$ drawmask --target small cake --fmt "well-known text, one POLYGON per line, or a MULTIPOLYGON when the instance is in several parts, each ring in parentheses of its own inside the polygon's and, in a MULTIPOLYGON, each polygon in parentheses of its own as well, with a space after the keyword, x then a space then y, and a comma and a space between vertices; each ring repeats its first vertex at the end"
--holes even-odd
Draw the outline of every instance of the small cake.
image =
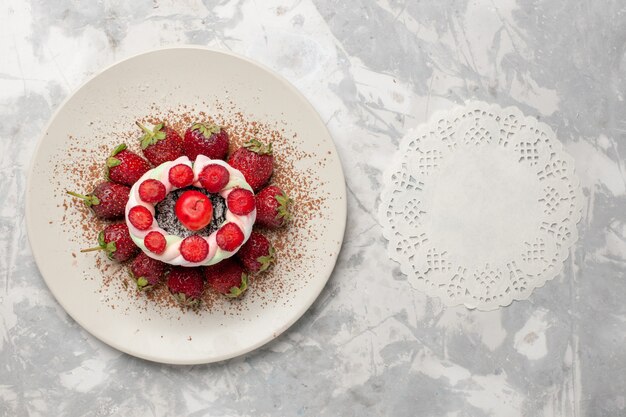
POLYGON ((125 211, 126 221, 132 240, 146 255, 171 265, 190 267, 212 265, 234 255, 250 236, 256 217, 256 212, 253 189, 246 181, 242 173, 222 160, 211 159, 204 155, 198 155, 193 163, 186 155, 164 163, 148 171, 132 186, 125 211))

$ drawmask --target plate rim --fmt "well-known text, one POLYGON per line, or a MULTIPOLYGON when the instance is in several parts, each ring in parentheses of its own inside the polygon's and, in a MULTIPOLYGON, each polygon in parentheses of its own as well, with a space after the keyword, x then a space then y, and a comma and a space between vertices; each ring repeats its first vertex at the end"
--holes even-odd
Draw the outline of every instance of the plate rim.
POLYGON ((345 175, 342 162, 334 140, 326 124, 319 113, 305 95, 282 75, 263 64, 240 54, 217 48, 198 45, 173 45, 148 50, 133 54, 115 61, 96 72, 81 83, 69 93, 52 114, 42 129, 32 154, 28 168, 25 190, 25 200, 24 209, 27 235, 32 255, 40 275, 57 304, 61 306, 66 314, 90 335, 103 343, 131 356, 157 363, 177 365, 190 365, 214 363, 237 357, 255 350, 277 338, 297 322, 311 307, 320 296, 334 270, 342 248, 347 222, 347 199, 345 175), (32 189, 34 182, 34 174, 35 164, 44 141, 52 124, 73 97, 88 84, 107 71, 127 61, 146 55, 176 50, 192 50, 220 54, 243 61, 248 64, 258 68, 275 78, 303 103, 322 126, 330 139, 329 144, 331 150, 337 157, 341 181, 339 181, 341 205, 337 200, 338 207, 341 211, 339 218, 341 229, 337 243, 333 242, 332 259, 326 259, 327 266, 324 280, 320 281, 313 289, 312 295, 305 299, 300 308, 274 332, 254 343, 243 348, 220 355, 216 355, 202 359, 168 358, 151 355, 130 349, 112 338, 99 334, 85 326, 77 314, 70 313, 62 300, 52 288, 48 279, 40 267, 40 255, 34 250, 33 241, 34 236, 32 214, 32 189))

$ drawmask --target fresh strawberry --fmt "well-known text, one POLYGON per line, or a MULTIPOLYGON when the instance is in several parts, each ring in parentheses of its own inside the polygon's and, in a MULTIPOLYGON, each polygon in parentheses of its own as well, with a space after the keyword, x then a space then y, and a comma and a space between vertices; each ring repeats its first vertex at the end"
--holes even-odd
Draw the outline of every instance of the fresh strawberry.
POLYGON ((201 123, 196 123, 186 130, 183 141, 183 153, 193 161, 200 154, 204 155, 212 159, 225 159, 229 146, 229 137, 226 131, 222 128, 216 125, 201 123))
POLYGON ((165 251, 167 242, 164 236, 161 232, 157 231, 150 231, 144 238, 144 244, 148 250, 156 254, 161 254, 165 251))
POLYGON ((240 188, 236 188, 229 193, 226 200, 228 208, 231 212, 237 215, 247 215, 255 209, 255 205, 254 194, 248 190, 240 188))
POLYGON ((195 267, 174 267, 168 275, 167 284, 170 291, 175 298, 183 305, 189 307, 197 307, 200 302, 200 298, 204 288, 203 274, 201 268, 195 267))
POLYGON ((233 251, 237 248, 242 244, 244 239, 244 235, 242 231, 239 226, 234 223, 226 223, 217 231, 216 236, 216 241, 219 248, 226 251, 233 251))
POLYGON ((141 140, 141 147, 144 155, 153 165, 158 166, 164 162, 174 160, 182 156, 182 139, 178 133, 173 129, 167 126, 162 123, 158 124, 151 130, 138 122, 135 123, 143 130, 144 134, 141 140))
POLYGON ((248 287, 248 277, 242 265, 232 258, 228 258, 214 265, 205 268, 205 276, 210 287, 217 292, 231 298, 235 298, 240 296, 245 292, 248 287))
POLYGON ((152 224, 154 219, 152 214, 146 207, 137 205, 131 208, 128 214, 128 219, 133 226, 139 230, 146 230, 150 228, 152 224))
POLYGON ((153 288, 159 282, 166 272, 167 265, 160 261, 152 258, 141 252, 133 261, 130 268, 130 275, 135 281, 139 290, 148 290, 153 288))
POLYGON ((204 194, 196 190, 187 190, 181 194, 175 204, 174 211, 181 224, 190 230, 197 231, 208 225, 211 221, 213 214, 213 206, 211 200, 204 194))
POLYGON ((199 175, 198 179, 201 185, 210 193, 217 193, 223 189, 228 183, 230 179, 230 175, 228 170, 224 166, 216 164, 209 164, 203 168, 199 175))
POLYGON ((144 159, 135 153, 128 150, 125 144, 120 144, 112 151, 111 156, 107 158, 106 162, 107 172, 107 179, 123 185, 131 186, 146 172, 151 168, 149 163, 144 159))
POLYGON ((209 245, 207 241, 202 237, 198 235, 192 235, 182 240, 180 247, 180 252, 184 259, 190 262, 200 262, 205 259, 208 254, 209 250, 209 245))
POLYGON ((243 147, 235 151, 229 158, 228 163, 234 168, 239 170, 244 176, 249 185, 256 191, 262 188, 269 180, 273 171, 273 166, 272 143, 266 145, 255 139, 252 139, 244 144, 243 147))
POLYGON ((81 252, 87 252, 99 250, 104 250, 109 258, 121 262, 123 262, 133 257, 139 250, 130 236, 128 228, 125 223, 117 223, 106 226, 104 230, 99 234, 98 239, 99 246, 93 248, 81 250, 81 252))
POLYGON ((165 186, 161 181, 154 179, 147 179, 141 183, 138 190, 140 198, 146 203, 155 204, 163 200, 166 196, 166 190, 165 186))
POLYGON ((266 237, 259 233, 253 231, 248 240, 237 253, 237 256, 249 272, 263 272, 269 268, 275 261, 275 251, 266 237))
POLYGON ((256 215, 256 223, 271 229, 275 229, 284 225, 291 217, 288 207, 292 204, 293 200, 289 198, 285 192, 276 186, 268 186, 259 192, 255 197, 257 214, 256 215))
POLYGON ((106 181, 97 185, 91 194, 83 195, 68 191, 66 192, 75 197, 83 198, 84 204, 92 210, 96 216, 102 219, 114 219, 123 216, 125 211, 125 207, 129 197, 130 188, 113 182, 106 181))
POLYGON ((168 175, 169 181, 176 187, 181 188, 186 187, 192 184, 194 177, 192 168, 187 165, 183 164, 179 164, 170 168, 168 175))

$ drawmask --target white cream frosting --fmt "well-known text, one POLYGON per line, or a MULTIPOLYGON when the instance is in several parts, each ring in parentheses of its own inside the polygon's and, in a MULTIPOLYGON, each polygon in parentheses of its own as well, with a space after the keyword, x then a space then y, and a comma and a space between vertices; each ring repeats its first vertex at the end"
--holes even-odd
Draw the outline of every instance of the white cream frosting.
MULTIPOLYGON (((210 164, 217 164, 225 167, 230 175, 229 183, 218 193, 226 200, 232 189, 241 188, 254 192, 240 171, 221 160, 213 160, 203 155, 198 155, 193 163, 185 155, 173 161, 168 161, 148 171, 132 186, 125 212, 127 225, 132 239, 139 248, 150 257, 172 265, 186 266, 187 267, 212 265, 232 256, 236 253, 239 248, 233 251, 225 251, 218 247, 216 240, 217 231, 204 238, 209 246, 209 253, 203 261, 195 263, 185 260, 180 252, 180 246, 183 238, 168 233, 160 227, 155 219, 150 227, 146 230, 140 230, 133 226, 128 219, 129 210, 136 206, 145 206, 154 217, 155 212, 154 205, 141 200, 139 193, 139 184, 148 179, 156 179, 163 183, 166 189, 166 194, 177 189, 169 180, 169 169, 175 165, 184 164, 192 168, 194 175, 193 186, 202 188, 198 180, 199 175, 203 168, 210 164), (147 249, 144 243, 144 238, 150 231, 157 231, 163 234, 166 240, 166 250, 161 254, 156 254, 147 249)), ((226 208, 226 220, 222 225, 229 222, 235 223, 244 232, 244 240, 242 244, 247 241, 251 233, 256 217, 256 209, 246 215, 236 215, 226 208)))

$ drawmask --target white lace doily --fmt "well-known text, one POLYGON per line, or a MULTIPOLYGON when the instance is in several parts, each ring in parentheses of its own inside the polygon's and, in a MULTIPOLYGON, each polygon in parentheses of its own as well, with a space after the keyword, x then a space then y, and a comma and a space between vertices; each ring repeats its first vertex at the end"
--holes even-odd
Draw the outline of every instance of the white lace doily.
POLYGON ((385 176, 379 215, 385 237, 389 240, 388 255, 400 264, 402 271, 416 289, 440 298, 448 305, 463 304, 469 308, 491 310, 528 297, 533 290, 559 274, 571 246, 577 239, 577 224, 581 215, 582 197, 572 158, 564 152, 554 133, 548 126, 522 114, 519 109, 511 107, 505 109, 477 101, 449 112, 437 114, 426 124, 409 133, 401 142, 398 154, 385 176))

